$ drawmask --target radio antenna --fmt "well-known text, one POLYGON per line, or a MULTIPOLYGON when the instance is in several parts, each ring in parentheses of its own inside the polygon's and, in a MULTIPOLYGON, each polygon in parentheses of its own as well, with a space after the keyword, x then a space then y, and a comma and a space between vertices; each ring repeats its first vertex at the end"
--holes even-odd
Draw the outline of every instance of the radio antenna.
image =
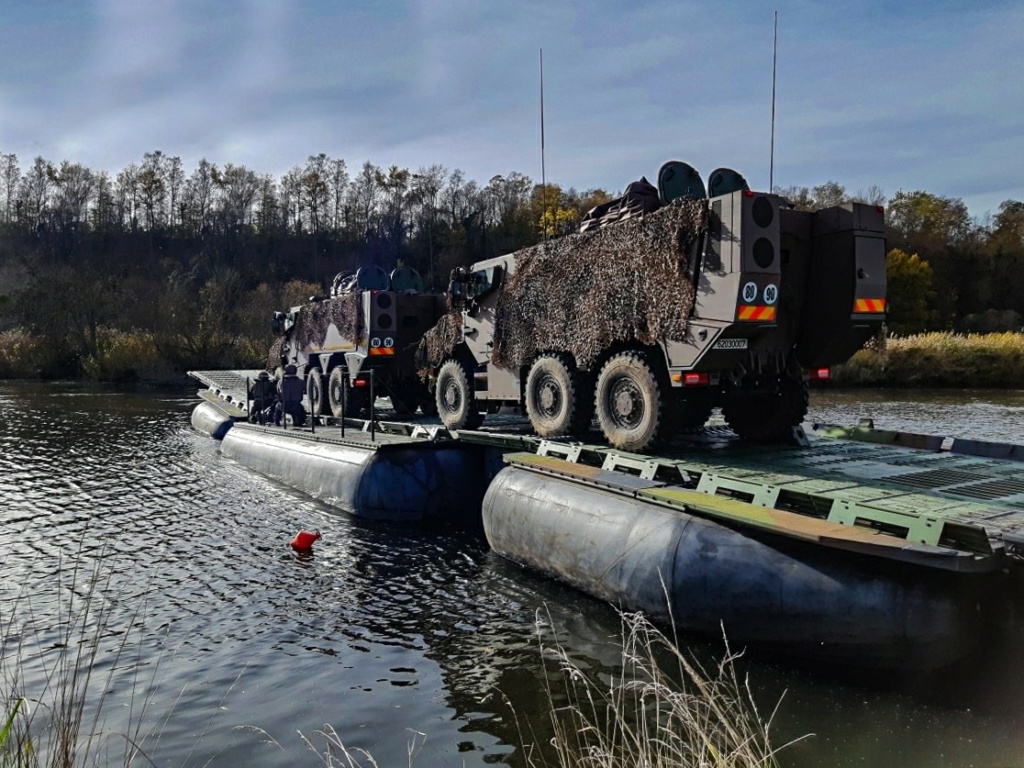
POLYGON ((544 106, 543 56, 543 50, 540 48, 540 113, 541 145, 542 179, 542 198, 543 202, 542 227, 545 244, 547 241, 547 223, 546 218, 548 202, 546 183, 545 152, 544 106))
POLYGON ((774 14, 773 62, 772 79, 771 127, 770 154, 770 172, 769 193, 774 192, 774 151, 775 129, 776 99, 776 82, 777 48, 778 10, 774 14))

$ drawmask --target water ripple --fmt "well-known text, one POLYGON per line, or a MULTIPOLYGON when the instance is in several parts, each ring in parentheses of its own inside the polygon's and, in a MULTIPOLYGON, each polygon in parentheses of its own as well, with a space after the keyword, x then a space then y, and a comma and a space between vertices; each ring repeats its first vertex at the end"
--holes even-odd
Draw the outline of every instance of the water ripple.
MULTIPOLYGON (((612 675, 616 669, 618 620, 613 609, 511 564, 489 552, 485 542, 465 534, 361 523, 222 458, 216 443, 187 427, 192 398, 92 390, 64 385, 0 385, 0 618, 4 663, 19 656, 32 683, 65 640, 87 601, 105 615, 96 667, 119 704, 138 686, 161 715, 160 738, 151 755, 158 764, 229 764, 292 765, 309 759, 304 746, 290 735, 332 723, 351 746, 370 748, 381 765, 406 764, 407 728, 428 732, 428 765, 517 764, 518 726, 502 702, 505 695, 541 734, 547 726, 537 703, 546 700, 551 666, 540 662, 534 625, 539 614, 553 625, 553 635, 584 667, 612 675), (325 535, 312 556, 295 554, 286 544, 299 528, 319 528, 325 535), (272 750, 236 726, 259 725, 282 743, 272 750)), ((971 718, 950 716, 948 724, 911 739, 960 754, 946 733, 967 730, 971 718)), ((813 700, 859 701, 863 695, 835 693, 833 686, 786 679, 813 700)), ((1001 725, 990 729, 993 740, 1003 744, 1019 728, 1023 704, 1005 705, 1001 725)), ((832 744, 847 731, 838 718, 802 729, 831 733, 832 744)), ((907 703, 897 697, 889 706, 876 706, 878 723, 907 703)), ((118 706, 111 706, 109 731, 127 731, 118 706)))

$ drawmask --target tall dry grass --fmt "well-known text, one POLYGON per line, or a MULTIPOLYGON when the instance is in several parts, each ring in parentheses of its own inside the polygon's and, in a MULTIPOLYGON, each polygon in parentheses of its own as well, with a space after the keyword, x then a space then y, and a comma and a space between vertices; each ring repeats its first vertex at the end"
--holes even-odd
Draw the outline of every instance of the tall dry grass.
POLYGON ((833 369, 832 380, 835 384, 851 386, 1013 388, 1024 387, 1024 334, 1013 332, 982 334, 959 334, 948 332, 935 332, 902 337, 891 336, 882 344, 871 344, 859 351, 846 363, 833 369))
MULTIPOLYGON (((138 677, 144 661, 132 652, 131 632, 111 632, 110 581, 95 564, 89 569, 79 558, 69 567, 59 566, 57 576, 62 586, 55 613, 38 612, 30 595, 23 593, 11 601, 0 602, 0 692, 0 718, 4 723, 0 736, 0 767, 5 768, 69 768, 80 765, 131 765, 139 761, 152 764, 143 748, 149 733, 143 730, 148 711, 147 682, 138 677), (126 668, 133 669, 131 691, 127 704, 128 732, 110 733, 105 730, 105 706, 114 676, 126 668)), ((128 627, 140 627, 145 603, 141 601, 128 619, 128 627)))
POLYGON ((551 765, 544 753, 554 754, 554 764, 562 768, 764 768, 777 765, 777 751, 768 738, 772 716, 764 717, 758 709, 747 679, 739 676, 735 665, 740 655, 728 651, 712 670, 706 669, 640 613, 622 613, 622 645, 619 674, 597 679, 585 673, 556 641, 547 640, 544 622, 537 620, 541 653, 558 667, 562 690, 548 683, 548 700, 553 734, 546 748, 530 749, 529 766, 551 765))
POLYGON ((96 332, 95 349, 87 353, 51 341, 23 329, 14 329, 0 332, 0 379, 82 378, 111 383, 138 382, 154 384, 180 383, 185 380, 183 371, 196 368, 252 368, 265 366, 270 343, 269 336, 234 336, 218 332, 196 333, 186 337, 179 334, 158 335, 144 330, 122 330, 100 326, 96 332))

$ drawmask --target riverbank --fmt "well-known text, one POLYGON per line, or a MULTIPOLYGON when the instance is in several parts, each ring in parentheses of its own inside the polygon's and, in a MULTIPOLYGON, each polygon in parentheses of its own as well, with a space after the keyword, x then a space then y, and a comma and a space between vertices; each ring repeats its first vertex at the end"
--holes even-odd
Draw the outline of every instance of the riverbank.
POLYGON ((956 334, 948 332, 936 332, 903 337, 892 336, 881 342, 873 341, 853 356, 848 362, 833 369, 830 381, 832 386, 843 387, 945 388, 988 388, 997 389, 1020 388, 1024 379, 1024 334, 1012 332, 985 334, 956 334))
MULTIPOLYGON (((165 339, 143 331, 127 332, 102 329, 97 332, 96 353, 83 358, 48 346, 41 338, 22 330, 0 332, 0 379, 53 379, 121 383, 132 382, 162 386, 188 385, 186 370, 209 368, 258 368, 265 364, 265 352, 271 339, 225 338, 196 345, 185 339, 165 339)), ((834 367, 831 374, 830 387, 957 388, 1020 388, 1024 379, 1024 333, 960 334, 937 332, 903 337, 891 336, 880 342, 875 339, 844 364, 834 367)))
POLYGON ((167 336, 139 330, 125 331, 99 327, 90 342, 80 346, 88 352, 52 344, 41 336, 19 328, 0 332, 0 379, 24 379, 98 382, 112 384, 135 383, 158 386, 177 386, 190 384, 186 371, 198 368, 262 368, 273 338, 252 338, 213 333, 167 336))

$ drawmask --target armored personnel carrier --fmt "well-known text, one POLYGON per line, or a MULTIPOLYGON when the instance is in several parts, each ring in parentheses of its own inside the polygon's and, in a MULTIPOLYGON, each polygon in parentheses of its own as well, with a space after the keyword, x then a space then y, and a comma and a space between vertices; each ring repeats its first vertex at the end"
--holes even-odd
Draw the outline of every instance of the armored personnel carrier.
POLYGON ((449 291, 452 310, 423 338, 418 357, 419 370, 432 385, 441 419, 451 429, 472 429, 501 405, 521 405, 540 436, 578 435, 588 431, 594 414, 608 444, 624 450, 641 452, 680 429, 704 425, 713 407, 720 407, 728 424, 744 439, 771 440, 789 437, 807 412, 807 377, 845 360, 879 329, 885 317, 885 250, 883 209, 855 203, 812 213, 797 211, 778 195, 751 191, 742 175, 726 167, 712 172, 706 185, 692 166, 674 160, 660 168, 657 188, 643 180, 630 186, 625 196, 590 213, 579 233, 478 263, 453 273, 449 291))
POLYGON ((305 380, 309 412, 316 418, 328 411, 335 417, 358 415, 369 403, 370 379, 372 374, 376 395, 389 396, 396 411, 408 415, 419 407, 432 414, 434 399, 416 374, 414 359, 416 347, 421 337, 445 311, 445 295, 424 292, 422 277, 412 268, 400 267, 389 274, 377 266, 361 267, 356 273, 341 273, 334 280, 330 296, 314 298, 307 304, 274 313, 272 329, 279 337, 271 350, 268 366, 272 371, 293 363, 305 380))

